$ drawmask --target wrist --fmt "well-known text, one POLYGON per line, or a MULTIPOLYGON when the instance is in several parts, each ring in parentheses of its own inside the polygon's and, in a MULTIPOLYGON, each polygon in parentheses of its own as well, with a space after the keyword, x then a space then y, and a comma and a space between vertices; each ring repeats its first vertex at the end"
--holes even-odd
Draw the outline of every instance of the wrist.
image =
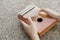
POLYGON ((31 39, 34 40, 40 40, 40 39, 37 33, 33 34, 32 33, 31 39))

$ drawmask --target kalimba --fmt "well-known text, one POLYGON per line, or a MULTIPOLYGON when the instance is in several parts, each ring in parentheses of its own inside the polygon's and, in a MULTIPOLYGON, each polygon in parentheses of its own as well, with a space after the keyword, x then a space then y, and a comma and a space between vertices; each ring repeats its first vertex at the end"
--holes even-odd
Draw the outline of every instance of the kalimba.
POLYGON ((19 12, 17 16, 18 16, 18 19, 22 20, 29 25, 30 24, 28 20, 28 17, 31 17, 32 19, 32 21, 34 21, 38 30, 38 35, 41 36, 47 32, 49 30, 55 26, 57 22, 57 20, 47 15, 48 14, 44 12, 40 12, 40 8, 34 5, 31 5, 29 6, 23 10, 24 11, 19 12))

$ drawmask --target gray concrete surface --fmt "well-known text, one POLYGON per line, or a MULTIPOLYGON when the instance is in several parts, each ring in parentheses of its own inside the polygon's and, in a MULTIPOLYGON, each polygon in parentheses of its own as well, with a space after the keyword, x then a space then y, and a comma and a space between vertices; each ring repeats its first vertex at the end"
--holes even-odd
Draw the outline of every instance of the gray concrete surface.
MULTIPOLYGON (((16 14, 27 6, 31 4, 35 4, 40 7, 50 8, 51 9, 60 13, 60 0, 0 0, 0 40, 30 40, 30 39, 23 30, 21 26, 21 23, 19 22, 16 14)), ((60 40, 60 24, 57 24, 56 27, 55 27, 48 32, 43 36, 42 35, 41 40, 60 40)))

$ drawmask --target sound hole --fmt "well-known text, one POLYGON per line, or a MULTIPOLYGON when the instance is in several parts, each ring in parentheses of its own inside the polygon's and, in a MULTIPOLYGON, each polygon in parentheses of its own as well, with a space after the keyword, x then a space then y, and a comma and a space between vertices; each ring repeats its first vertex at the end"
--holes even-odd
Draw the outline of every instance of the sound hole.
POLYGON ((38 22, 42 22, 44 20, 42 18, 38 18, 37 20, 38 22))

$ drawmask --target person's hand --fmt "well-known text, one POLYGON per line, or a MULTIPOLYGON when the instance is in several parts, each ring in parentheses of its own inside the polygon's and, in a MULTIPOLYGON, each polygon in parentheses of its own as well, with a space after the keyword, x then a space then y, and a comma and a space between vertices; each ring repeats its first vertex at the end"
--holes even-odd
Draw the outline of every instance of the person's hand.
POLYGON ((26 24, 24 21, 20 20, 23 25, 23 26, 25 30, 31 38, 33 40, 40 40, 38 35, 36 25, 35 24, 29 16, 28 19, 30 23, 30 25, 26 24))
POLYGON ((56 19, 60 22, 60 14, 50 9, 47 8, 43 8, 39 11, 41 12, 45 12, 46 13, 50 16, 56 19))

